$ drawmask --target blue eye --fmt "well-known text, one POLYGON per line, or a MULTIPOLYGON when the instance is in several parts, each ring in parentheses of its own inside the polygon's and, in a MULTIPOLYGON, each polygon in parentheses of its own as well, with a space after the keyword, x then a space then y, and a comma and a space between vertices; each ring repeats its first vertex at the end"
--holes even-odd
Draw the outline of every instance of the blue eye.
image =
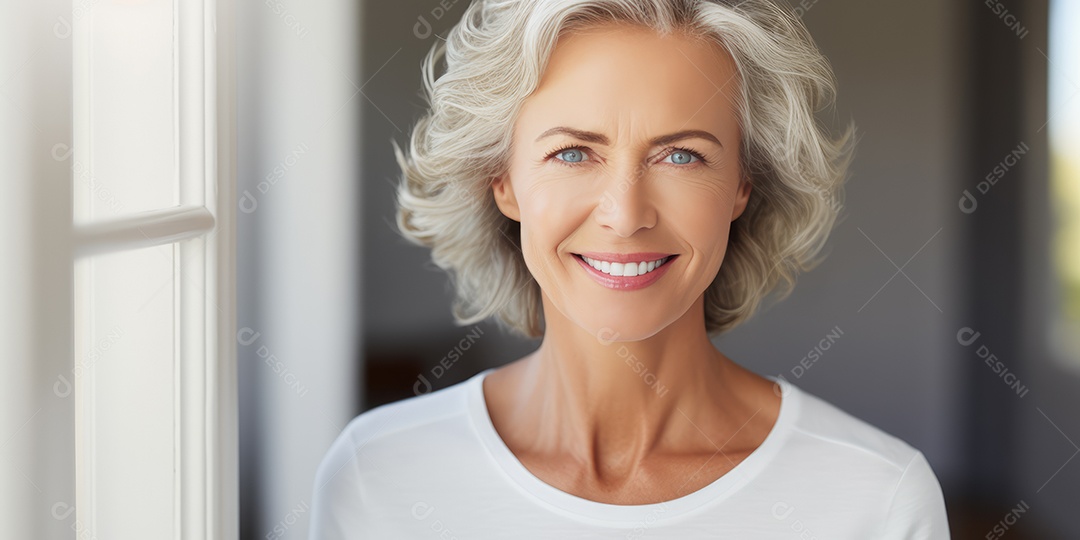
POLYGON ((563 156, 559 159, 569 163, 579 163, 585 160, 584 153, 580 149, 574 148, 564 150, 560 151, 555 154, 557 156, 563 156))
POLYGON ((683 165, 691 163, 696 159, 700 161, 700 157, 694 152, 683 149, 675 149, 666 157, 672 158, 672 163, 679 165, 683 165))
MULTIPOLYGON (((588 148, 570 145, 557 149, 547 154, 548 159, 555 158, 564 165, 571 166, 583 165, 585 161, 590 161, 584 151, 588 148)), ((680 166, 691 166, 698 162, 706 163, 705 158, 698 152, 684 148, 675 147, 669 149, 670 151, 664 159, 672 158, 667 162, 680 166)))

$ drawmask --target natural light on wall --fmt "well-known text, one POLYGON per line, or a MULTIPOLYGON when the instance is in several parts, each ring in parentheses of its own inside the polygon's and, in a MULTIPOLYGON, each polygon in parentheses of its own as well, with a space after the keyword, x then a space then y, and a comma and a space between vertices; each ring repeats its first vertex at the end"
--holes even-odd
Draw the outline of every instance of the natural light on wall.
POLYGON ((1050 6, 1048 126, 1050 145, 1050 196, 1054 227, 1054 234, 1051 240, 1054 272, 1057 280, 1057 312, 1054 316, 1052 345, 1059 357, 1080 368, 1080 32, 1080 2, 1073 0, 1053 0, 1050 6))

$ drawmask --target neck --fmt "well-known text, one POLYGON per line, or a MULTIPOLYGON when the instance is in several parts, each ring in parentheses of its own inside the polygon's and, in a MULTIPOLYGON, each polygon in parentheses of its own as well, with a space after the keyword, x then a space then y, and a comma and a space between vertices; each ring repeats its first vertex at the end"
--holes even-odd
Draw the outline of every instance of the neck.
MULTIPOLYGON (((723 440, 715 441, 717 425, 732 433, 749 416, 733 394, 736 386, 732 378, 740 375, 739 368, 714 347, 705 332, 703 299, 699 299, 682 318, 645 340, 620 342, 615 335, 594 335, 560 316, 547 318, 543 344, 525 360, 516 388, 515 417, 524 420, 516 425, 529 427, 532 432, 524 435, 532 452, 567 456, 603 476, 603 469, 614 475, 631 474, 651 453, 675 449, 700 448, 702 452, 713 452, 723 440)), ((545 313, 560 313, 553 306, 545 305, 545 313)))

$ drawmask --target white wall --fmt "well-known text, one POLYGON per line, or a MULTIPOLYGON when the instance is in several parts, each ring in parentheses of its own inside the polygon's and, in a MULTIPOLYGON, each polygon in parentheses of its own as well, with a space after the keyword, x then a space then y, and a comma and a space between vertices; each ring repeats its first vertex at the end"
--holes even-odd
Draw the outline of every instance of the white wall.
POLYGON ((358 90, 358 7, 356 1, 306 2, 271 0, 239 4, 238 137, 239 141, 238 286, 238 341, 241 388, 241 496, 245 514, 259 519, 244 533, 251 538, 306 538, 315 470, 325 450, 355 412, 357 387, 359 244, 358 105, 364 99, 358 90))
POLYGON ((69 154, 71 139, 71 31, 59 21, 71 22, 70 1, 0 2, 0 163, 4 163, 0 181, 0 367, 0 524, 5 538, 71 538, 77 529, 74 511, 74 398, 59 376, 72 385, 72 322, 70 314, 72 266, 70 240, 72 187, 69 154), (58 145, 64 145, 57 154, 53 149, 58 145))

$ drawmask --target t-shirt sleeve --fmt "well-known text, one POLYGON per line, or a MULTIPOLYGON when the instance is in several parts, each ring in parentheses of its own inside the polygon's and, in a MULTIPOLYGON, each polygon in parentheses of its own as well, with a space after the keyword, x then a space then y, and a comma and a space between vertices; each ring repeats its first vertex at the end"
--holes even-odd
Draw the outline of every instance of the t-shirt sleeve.
POLYGON ((882 529, 882 533, 877 538, 888 540, 950 540, 950 534, 943 494, 937 478, 922 452, 917 451, 906 467, 895 489, 882 529))
POLYGON ((316 473, 312 498, 309 534, 309 540, 361 540, 361 531, 360 511, 362 506, 358 460, 362 446, 355 443, 351 435, 355 427, 351 422, 333 443, 321 461, 316 473))

